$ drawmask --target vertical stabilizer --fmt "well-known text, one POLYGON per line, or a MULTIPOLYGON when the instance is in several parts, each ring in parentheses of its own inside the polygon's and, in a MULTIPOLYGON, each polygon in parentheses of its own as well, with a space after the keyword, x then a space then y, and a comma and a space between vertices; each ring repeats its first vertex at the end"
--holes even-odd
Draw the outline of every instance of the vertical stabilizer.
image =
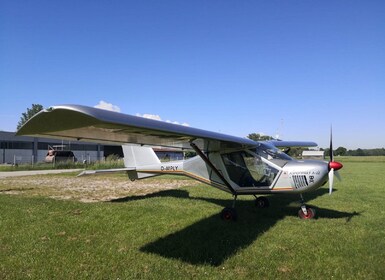
POLYGON ((161 162, 151 147, 147 147, 135 145, 122 145, 124 156, 124 163, 126 168, 131 168, 133 169, 126 172, 131 180, 142 179, 159 175, 160 174, 156 174, 144 172, 138 172, 137 170, 147 166, 160 166, 161 162))
POLYGON ((135 168, 143 166, 156 165, 161 163, 159 159, 151 147, 147 147, 135 145, 123 145, 122 147, 124 155, 124 159, 125 167, 130 167, 135 168))

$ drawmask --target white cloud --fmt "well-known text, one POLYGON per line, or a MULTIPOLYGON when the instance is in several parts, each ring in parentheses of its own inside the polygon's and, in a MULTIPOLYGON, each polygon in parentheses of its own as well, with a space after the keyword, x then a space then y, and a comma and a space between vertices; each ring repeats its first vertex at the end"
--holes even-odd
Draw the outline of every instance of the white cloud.
POLYGON ((112 111, 116 112, 120 112, 121 111, 119 107, 110 103, 105 102, 105 101, 102 100, 98 102, 100 103, 94 106, 96 108, 112 111))
MULTIPOLYGON (((137 113, 136 116, 150 119, 161 121, 163 121, 159 115, 149 114, 141 114, 137 113)), ((176 121, 174 121, 166 120, 165 122, 179 125, 186 126, 191 126, 187 123, 182 123, 182 124, 176 121)))
POLYGON ((135 115, 141 117, 145 118, 150 119, 161 121, 162 121, 160 116, 158 115, 148 114, 144 114, 142 115, 138 113, 135 115))

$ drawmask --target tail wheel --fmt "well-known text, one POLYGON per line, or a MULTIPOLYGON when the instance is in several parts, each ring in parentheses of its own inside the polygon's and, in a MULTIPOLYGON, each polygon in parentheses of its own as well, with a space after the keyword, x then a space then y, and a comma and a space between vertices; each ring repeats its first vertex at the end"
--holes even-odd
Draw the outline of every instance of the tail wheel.
POLYGON ((222 220, 227 221, 236 221, 237 219, 237 214, 235 209, 233 208, 227 207, 222 210, 221 215, 222 220))
POLYGON ((256 198, 255 204, 257 208, 268 208, 269 206, 269 201, 267 197, 260 197, 256 198))
POLYGON ((303 213, 305 212, 301 209, 299 210, 298 215, 301 219, 312 219, 314 218, 316 213, 314 209, 312 208, 306 208, 306 212, 308 213, 303 213))

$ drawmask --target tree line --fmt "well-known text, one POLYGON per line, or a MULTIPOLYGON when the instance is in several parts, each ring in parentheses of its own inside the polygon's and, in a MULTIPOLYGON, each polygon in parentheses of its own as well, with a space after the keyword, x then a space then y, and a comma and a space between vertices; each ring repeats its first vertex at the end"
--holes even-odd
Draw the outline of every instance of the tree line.
MULTIPOLYGON (((337 149, 333 150, 333 154, 336 156, 385 156, 385 148, 367 149, 363 149, 359 148, 355 150, 349 150, 344 147, 338 147, 337 149)), ((252 133, 247 136, 247 137, 255 141, 260 141, 273 140, 274 138, 270 136, 258 134, 259 133, 252 133)), ((287 152, 289 156, 298 157, 302 156, 302 152, 306 150, 310 150, 308 148, 300 147, 293 147, 287 152)), ((321 151, 325 151, 325 156, 329 156, 329 148, 324 149, 320 148, 321 151)))
POLYGON ((355 150, 348 150, 342 147, 339 147, 338 149, 334 151, 334 155, 349 156, 385 156, 385 148, 367 149, 363 149, 359 148, 355 150))

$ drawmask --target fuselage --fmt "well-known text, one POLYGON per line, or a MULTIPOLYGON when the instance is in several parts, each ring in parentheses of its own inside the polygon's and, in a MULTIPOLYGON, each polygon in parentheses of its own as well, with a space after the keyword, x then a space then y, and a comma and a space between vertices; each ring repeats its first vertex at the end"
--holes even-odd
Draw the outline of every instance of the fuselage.
POLYGON ((205 160, 198 156, 182 161, 165 162, 137 167, 138 178, 144 178, 150 175, 173 174, 184 175, 205 183, 220 189, 238 194, 293 193, 301 193, 314 190, 326 183, 328 179, 329 165, 327 161, 307 160, 295 160, 273 146, 262 143, 253 149, 230 151, 211 152, 206 155, 212 166, 209 166, 205 160))

